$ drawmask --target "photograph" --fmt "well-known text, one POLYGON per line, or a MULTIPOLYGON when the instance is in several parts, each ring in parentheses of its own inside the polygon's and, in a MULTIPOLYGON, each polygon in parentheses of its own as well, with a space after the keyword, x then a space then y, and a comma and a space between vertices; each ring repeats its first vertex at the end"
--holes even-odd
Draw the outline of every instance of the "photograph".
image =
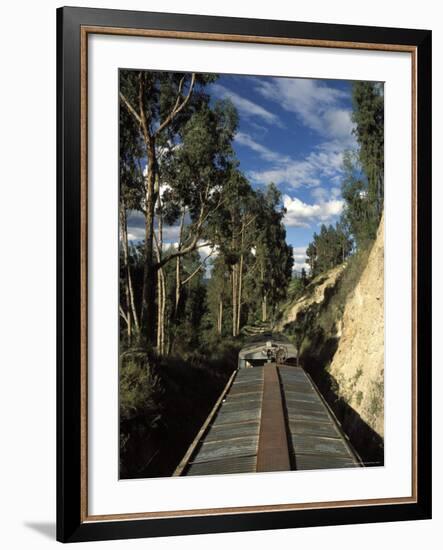
POLYGON ((120 67, 118 77, 119 211, 115 221, 119 228, 119 367, 119 479, 127 479, 377 467, 384 466, 384 367, 385 295, 384 272, 384 141, 385 83, 377 81, 163 71, 120 67))
POLYGON ((438 393, 443 384, 443 370, 433 366, 443 307, 443 285, 432 284, 432 272, 439 273, 438 234, 443 232, 443 216, 434 215, 443 197, 443 186, 431 182, 443 180, 443 164, 432 162, 433 151, 443 147, 438 123, 443 104, 431 94, 442 87, 443 73, 432 69, 443 50, 443 20, 434 1, 401 5, 375 0, 365 9, 350 0, 257 3, 162 0, 161 4, 137 0, 82 1, 74 5, 25 1, 5 4, 2 57, 3 205, 2 386, 2 546, 7 550, 48 550, 58 544, 84 543, 80 549, 148 550, 307 549, 343 550, 344 540, 363 550, 400 545, 402 550, 434 549, 443 523, 443 473, 432 463, 443 451, 439 433, 443 420, 438 393))
POLYGON ((57 539, 66 542, 285 529, 426 519, 431 517, 431 147, 431 31, 407 27, 345 24, 297 19, 280 20, 194 14, 66 7, 57 12, 57 539))

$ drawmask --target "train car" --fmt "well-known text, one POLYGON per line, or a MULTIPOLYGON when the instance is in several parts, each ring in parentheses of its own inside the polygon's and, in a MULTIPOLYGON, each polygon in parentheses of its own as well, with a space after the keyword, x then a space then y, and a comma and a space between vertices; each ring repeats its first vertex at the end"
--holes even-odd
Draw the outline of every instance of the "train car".
POLYGON ((217 402, 175 471, 173 475, 205 475, 359 467, 364 465, 334 415, 307 372, 297 364, 297 350, 284 336, 267 334, 253 337, 241 350, 238 359, 238 367, 232 374, 217 402))
POLYGON ((281 335, 274 335, 272 334, 262 335, 250 339, 250 342, 243 347, 239 353, 238 360, 238 369, 256 367, 261 367, 268 363, 275 363, 281 365, 285 364, 297 366, 297 360, 298 352, 296 348, 288 339, 281 335))

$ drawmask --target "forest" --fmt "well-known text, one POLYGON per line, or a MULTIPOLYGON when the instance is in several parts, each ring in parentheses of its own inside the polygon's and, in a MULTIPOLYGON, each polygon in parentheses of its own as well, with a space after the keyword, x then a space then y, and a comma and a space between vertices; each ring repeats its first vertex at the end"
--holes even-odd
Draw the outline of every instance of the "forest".
POLYGON ((346 206, 336 226, 322 226, 306 250, 309 273, 293 274, 293 249, 287 242, 284 221, 285 212, 278 187, 272 183, 261 189, 255 189, 241 169, 233 145, 239 122, 239 114, 231 100, 215 100, 208 92, 208 86, 218 78, 212 74, 120 70, 119 98, 120 195, 119 208, 120 260, 120 477, 169 475, 234 368, 246 326, 259 324, 271 327, 290 289, 306 285, 309 279, 342 262, 374 237, 383 207, 383 123, 382 88, 370 83, 355 83, 353 89, 353 117, 359 150, 345 153, 342 193, 346 206), (143 220, 144 239, 130 239, 127 222, 135 216, 143 220), (170 237, 172 227, 175 231, 173 243, 170 237))
MULTIPOLYGON (((213 101, 205 88, 217 77, 210 75, 121 70, 120 75, 120 345, 121 359, 120 382, 121 454, 124 458, 132 444, 129 425, 141 421, 143 432, 149 422, 147 411, 155 411, 154 417, 161 423, 168 415, 160 413, 156 402, 155 379, 164 392, 168 370, 176 368, 177 361, 190 373, 203 367, 206 375, 213 379, 216 392, 235 363, 232 359, 240 347, 239 336, 244 325, 258 321, 266 322, 275 314, 279 301, 283 299, 292 274, 292 248, 287 244, 280 193, 273 184, 264 191, 255 190, 241 170, 232 145, 238 123, 238 113, 230 101, 213 101), (136 211, 143 216, 145 239, 134 243, 128 239, 128 217, 136 211), (179 228, 175 243, 165 243, 165 232, 171 226, 179 228), (218 361, 224 365, 210 369, 207 365, 218 361)), ((213 397, 208 386, 193 402, 195 424, 199 422, 198 408, 205 412, 213 397)), ((173 405, 179 408, 179 400, 191 389, 189 384, 173 405)), ((170 382, 174 386, 177 378, 174 374, 170 382)), ((135 470, 123 465, 123 471, 135 470)), ((137 461, 134 456, 125 463, 137 461)), ((200 371, 195 377, 201 382, 200 371)))
POLYGON ((375 238, 383 211, 384 195, 384 106, 383 87, 380 83, 362 82, 354 82, 353 87, 353 108, 352 117, 358 150, 345 150, 343 157, 343 176, 341 186, 341 192, 345 205, 339 220, 334 226, 322 224, 319 233, 315 233, 306 250, 307 261, 311 278, 345 262, 350 255, 370 247, 375 238))
POLYGON ((120 227, 121 243, 121 299, 120 313, 125 325, 125 342, 129 346, 136 342, 154 347, 158 355, 169 355, 185 344, 193 348, 199 343, 194 341, 199 332, 237 336, 245 323, 260 319, 265 322, 273 313, 291 278, 292 250, 285 241, 284 212, 277 188, 272 184, 263 192, 254 189, 239 168, 232 144, 237 127, 238 114, 230 101, 212 102, 204 87, 215 78, 210 75, 121 71, 120 145, 121 171, 120 227), (145 240, 135 246, 129 245, 127 231, 128 210, 142 212, 145 222, 145 240), (177 243, 165 246, 163 235, 164 227, 179 224, 177 243))

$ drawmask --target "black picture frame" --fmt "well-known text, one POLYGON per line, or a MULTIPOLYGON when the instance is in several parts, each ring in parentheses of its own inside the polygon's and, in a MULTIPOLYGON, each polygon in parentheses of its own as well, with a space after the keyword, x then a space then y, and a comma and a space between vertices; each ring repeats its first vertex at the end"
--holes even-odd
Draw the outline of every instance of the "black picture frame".
POLYGON ((57 540, 67 542, 225 532, 426 519, 431 517, 431 154, 431 31, 406 29, 250 19, 68 7, 57 9, 57 282, 57 540), (416 392, 416 480, 417 490, 415 502, 399 502, 351 506, 334 506, 323 508, 212 514, 142 519, 119 519, 88 521, 82 513, 82 457, 84 453, 81 432, 84 375, 80 369, 83 340, 81 308, 82 300, 82 210, 84 206, 81 188, 82 123, 81 116, 81 27, 99 27, 262 37, 308 41, 323 41, 326 48, 336 42, 367 45, 408 46, 416 51, 416 195, 415 199, 416 225, 415 259, 416 263, 416 311, 415 336, 417 365, 415 386, 416 392))

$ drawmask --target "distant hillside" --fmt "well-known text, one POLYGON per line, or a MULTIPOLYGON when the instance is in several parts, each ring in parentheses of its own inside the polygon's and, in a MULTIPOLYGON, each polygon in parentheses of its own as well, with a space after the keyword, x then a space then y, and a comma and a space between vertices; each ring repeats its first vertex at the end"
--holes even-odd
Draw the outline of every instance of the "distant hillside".
POLYGON ((300 362, 312 376, 335 412, 352 441, 366 463, 383 464, 384 408, 384 256, 384 222, 382 218, 376 239, 371 247, 353 256, 344 264, 317 277, 307 286, 304 294, 292 303, 285 304, 278 327, 300 347, 300 362))

